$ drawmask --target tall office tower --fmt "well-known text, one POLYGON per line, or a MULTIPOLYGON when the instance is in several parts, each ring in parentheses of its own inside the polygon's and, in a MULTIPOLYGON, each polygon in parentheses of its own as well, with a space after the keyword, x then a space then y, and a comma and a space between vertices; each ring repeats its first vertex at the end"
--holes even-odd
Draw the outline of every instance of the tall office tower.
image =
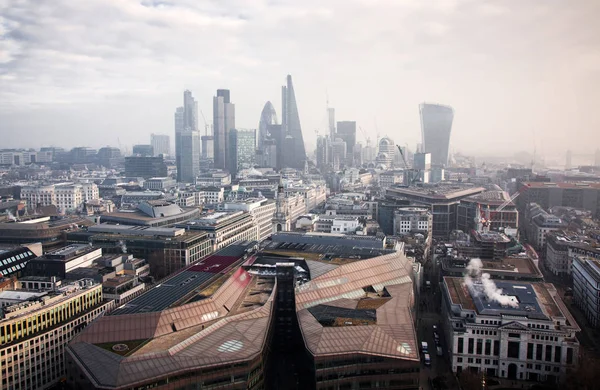
POLYGON ((170 147, 170 138, 168 135, 156 134, 151 134, 151 144, 154 150, 154 156, 167 155, 171 154, 170 147))
POLYGON ((206 135, 201 137, 201 145, 202 143, 201 152, 201 158, 206 160, 210 160, 214 159, 214 137, 212 136, 206 135))
POLYGON ((195 178, 199 171, 200 161, 200 137, 197 126, 198 110, 197 103, 188 89, 184 93, 184 106, 176 109, 175 116, 175 142, 176 152, 177 180, 180 182, 194 182, 195 178))
POLYGON ((317 167, 321 169, 327 166, 327 164, 330 158, 329 156, 330 152, 329 137, 327 136, 318 136, 317 141, 316 157, 317 163, 317 167))
POLYGON ((363 163, 363 147, 361 143, 357 143, 354 145, 353 156, 353 166, 357 167, 361 167, 363 163))
POLYGON ((422 103, 420 106, 420 114, 422 134, 423 153, 431 153, 433 165, 447 165, 448 161, 450 137, 454 114, 454 110, 449 106, 434 104, 422 103))
POLYGON ((335 139, 336 128, 335 127, 335 108, 327 108, 328 114, 329 135, 329 136, 331 140, 335 139))
POLYGON ((182 145, 180 165, 177 170, 178 172, 178 182, 195 183, 195 180, 200 171, 200 135, 198 131, 185 131, 181 133, 181 145, 182 145))
POLYGON ((256 130, 244 130, 232 129, 229 133, 229 137, 230 139, 228 144, 230 149, 228 155, 230 159, 229 165, 231 168, 230 172, 232 176, 236 175, 239 170, 244 169, 252 168, 255 161, 256 130))
POLYGON ((183 126, 185 130, 190 129, 188 130, 197 131, 198 129, 198 106, 196 101, 193 97, 191 91, 187 90, 184 93, 184 109, 183 126))
POLYGON ((213 97, 213 124, 214 146, 214 167, 221 169, 229 169, 228 164, 230 160, 227 156, 228 152, 229 132, 235 128, 235 105, 230 100, 230 90, 220 89, 217 92, 217 96, 213 97))
POLYGON ((572 152, 571 150, 567 150, 566 155, 565 169, 567 169, 567 170, 572 168, 572 152))
POLYGON ((595 161, 594 163, 596 167, 600 167, 600 149, 597 149, 595 153, 595 161))
POLYGON ((293 150, 285 149, 286 157, 284 163, 288 167, 299 169, 303 169, 306 158, 306 154, 299 117, 298 111, 291 75, 287 75, 287 85, 282 87, 282 127, 284 135, 284 145, 293 146, 293 150))
POLYGON ((336 137, 341 139, 345 141, 347 150, 346 151, 346 161, 339 161, 349 166, 353 166, 354 154, 354 147, 356 143, 356 121, 337 121, 337 132, 336 137))
POLYGON ((269 130, 269 126, 277 124, 277 119, 276 112, 271 102, 267 101, 261 113, 258 130, 257 139, 257 147, 259 151, 264 151, 264 141, 271 137, 269 130))

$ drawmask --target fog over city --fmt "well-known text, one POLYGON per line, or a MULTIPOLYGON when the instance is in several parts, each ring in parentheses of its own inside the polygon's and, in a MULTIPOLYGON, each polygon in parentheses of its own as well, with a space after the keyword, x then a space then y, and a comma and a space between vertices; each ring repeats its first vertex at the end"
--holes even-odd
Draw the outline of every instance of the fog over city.
MULTIPOLYGON (((262 107, 269 99, 279 108, 285 74, 293 75, 299 115, 308 151, 314 150, 316 133, 327 133, 326 103, 336 108, 336 120, 355 120, 373 140, 377 134, 390 136, 396 143, 414 148, 420 137, 418 104, 424 101, 451 105, 455 110, 450 150, 480 155, 511 155, 520 150, 549 156, 571 149, 580 154, 592 154, 600 145, 597 137, 600 121, 600 33, 597 26, 600 1, 513 1, 451 0, 429 1, 392 0, 278 1, 258 0, 214 1, 94 0, 78 1, 56 0, 48 2, 0 0, 0 143, 3 148, 54 146, 71 147, 147 143, 150 133, 173 134, 173 109, 180 104, 182 90, 191 89, 209 123, 212 119, 212 98, 217 88, 228 88, 236 105, 236 124, 241 128, 257 128, 262 107)), ((365 142, 360 132, 357 140, 365 142)))

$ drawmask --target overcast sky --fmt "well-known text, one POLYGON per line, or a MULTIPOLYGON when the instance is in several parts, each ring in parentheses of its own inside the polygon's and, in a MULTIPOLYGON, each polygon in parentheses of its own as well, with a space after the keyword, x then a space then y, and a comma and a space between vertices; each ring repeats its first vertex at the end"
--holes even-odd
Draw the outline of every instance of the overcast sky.
POLYGON ((326 132, 326 97, 336 110, 337 120, 354 120, 375 140, 377 131, 413 148, 420 138, 418 104, 423 101, 444 103, 456 108, 450 149, 480 155, 532 151, 536 136, 538 153, 562 155, 567 148, 589 154, 600 146, 600 0, 528 0, 502 1, 468 0, 189 0, 181 1, 137 0, 54 0, 50 1, 0 0, 0 147, 91 146, 149 143, 150 133, 173 134, 173 112, 182 102, 183 89, 191 89, 208 121, 212 123, 212 98, 217 88, 230 88, 238 128, 256 128, 264 102, 271 99, 280 117, 281 89, 287 74, 292 74, 304 137, 311 154, 315 143, 315 131, 326 132))

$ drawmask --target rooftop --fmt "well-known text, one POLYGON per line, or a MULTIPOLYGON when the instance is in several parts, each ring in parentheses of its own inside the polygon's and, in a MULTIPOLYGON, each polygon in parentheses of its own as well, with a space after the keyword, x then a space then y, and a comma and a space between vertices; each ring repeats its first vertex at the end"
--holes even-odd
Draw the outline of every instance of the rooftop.
POLYGON ((444 284, 449 294, 452 304, 459 305, 464 309, 474 310, 481 315, 508 316, 518 316, 541 320, 567 319, 567 325, 578 326, 560 299, 556 290, 552 284, 540 282, 525 282, 494 280, 497 288, 501 290, 501 295, 506 302, 503 304, 494 299, 490 299, 483 291, 483 287, 479 281, 475 280, 471 286, 467 285, 463 278, 449 277, 444 277, 444 284))
POLYGON ((421 186, 403 187, 393 187, 386 189, 386 195, 415 196, 426 198, 433 200, 452 200, 477 194, 486 190, 482 187, 476 187, 472 185, 452 183, 450 184, 441 184, 421 186))
POLYGON ((551 188, 574 189, 582 189, 586 188, 595 189, 600 189, 600 183, 594 182, 562 182, 558 183, 554 182, 526 182, 522 185, 528 188, 551 188))
POLYGON ((254 246, 255 242, 241 242, 229 246, 197 262, 160 283, 145 293, 113 311, 110 315, 119 315, 135 313, 159 312, 172 307, 186 298, 190 299, 202 291, 202 287, 207 287, 210 283, 226 273, 241 260, 244 255, 254 246))

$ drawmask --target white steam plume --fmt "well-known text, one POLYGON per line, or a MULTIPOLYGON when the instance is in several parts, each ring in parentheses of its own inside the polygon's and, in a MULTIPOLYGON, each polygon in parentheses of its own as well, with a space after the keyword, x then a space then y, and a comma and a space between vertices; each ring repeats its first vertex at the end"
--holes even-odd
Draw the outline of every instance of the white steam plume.
POLYGON ((476 258, 472 258, 466 268, 467 272, 464 278, 464 282, 471 291, 478 296, 480 294, 484 294, 488 301, 495 301, 504 306, 518 307, 518 302, 508 296, 502 294, 502 289, 498 288, 488 273, 480 273, 483 265, 480 259, 476 258), (477 279, 475 280, 481 283, 475 283, 473 279, 477 279))

